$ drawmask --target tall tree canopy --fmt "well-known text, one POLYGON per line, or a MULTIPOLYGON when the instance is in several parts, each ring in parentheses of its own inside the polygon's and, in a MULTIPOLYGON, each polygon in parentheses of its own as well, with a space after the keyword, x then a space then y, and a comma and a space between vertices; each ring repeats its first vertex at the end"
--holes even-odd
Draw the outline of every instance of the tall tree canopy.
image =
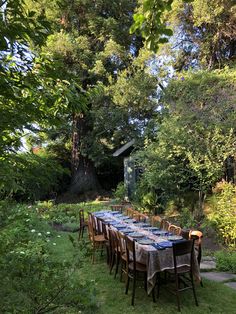
POLYGON ((160 45, 169 41, 169 36, 174 34, 175 40, 170 40, 174 47, 174 53, 178 60, 177 70, 181 69, 192 64, 193 58, 199 65, 210 68, 215 68, 221 66, 235 58, 236 52, 236 5, 234 0, 217 0, 213 1, 207 0, 192 0, 188 1, 176 0, 158 1, 160 0, 142 0, 140 3, 139 11, 134 16, 134 23, 131 29, 132 31, 139 30, 144 38, 147 44, 150 49, 156 51, 160 45))
POLYGON ((129 34, 129 29, 132 23, 132 15, 136 5, 136 1, 94 1, 92 6, 90 1, 83 0, 71 1, 62 0, 52 2, 49 8, 42 2, 38 9, 45 10, 45 14, 53 23, 54 33, 48 37, 47 44, 42 53, 50 54, 58 66, 57 71, 58 77, 67 81, 69 85, 75 85, 75 93, 65 106, 70 107, 70 114, 60 115, 65 125, 69 123, 71 127, 72 151, 71 163, 72 167, 72 177, 71 191, 77 193, 98 188, 95 168, 107 161, 112 152, 116 147, 132 138, 141 136, 150 118, 156 107, 156 92, 157 80, 151 73, 149 66, 152 55, 143 49, 142 39, 138 36, 129 34), (87 106, 81 109, 81 102, 87 106))

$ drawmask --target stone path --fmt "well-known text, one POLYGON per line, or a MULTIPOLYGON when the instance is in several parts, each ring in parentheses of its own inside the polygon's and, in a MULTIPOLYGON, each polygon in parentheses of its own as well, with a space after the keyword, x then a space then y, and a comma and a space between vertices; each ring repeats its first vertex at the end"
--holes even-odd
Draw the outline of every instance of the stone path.
POLYGON ((213 257, 204 257, 202 260, 200 267, 201 273, 201 277, 204 278, 214 281, 218 282, 222 282, 225 285, 232 288, 236 290, 236 275, 226 272, 219 272, 215 271, 216 269, 216 264, 213 257))

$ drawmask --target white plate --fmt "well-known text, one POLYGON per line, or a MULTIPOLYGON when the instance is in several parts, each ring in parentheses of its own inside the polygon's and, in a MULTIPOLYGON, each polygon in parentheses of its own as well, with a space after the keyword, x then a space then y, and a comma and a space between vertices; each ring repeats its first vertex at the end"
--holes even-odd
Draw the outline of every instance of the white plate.
POLYGON ((154 241, 150 239, 142 239, 137 242, 140 244, 145 245, 149 245, 154 243, 154 241))
POLYGON ((130 233, 129 236, 133 238, 141 238, 145 236, 141 233, 137 232, 132 232, 134 233, 130 233))
POLYGON ((181 240, 184 238, 182 236, 172 235, 174 236, 169 236, 168 235, 167 240, 172 241, 181 240))

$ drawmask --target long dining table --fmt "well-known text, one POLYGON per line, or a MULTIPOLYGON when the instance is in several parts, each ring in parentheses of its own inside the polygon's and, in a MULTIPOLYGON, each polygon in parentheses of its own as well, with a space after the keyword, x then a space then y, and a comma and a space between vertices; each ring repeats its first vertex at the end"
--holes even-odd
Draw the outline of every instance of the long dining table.
MULTIPOLYGON (((157 227, 153 227, 148 223, 141 223, 136 221, 128 216, 126 216, 119 211, 115 211, 103 210, 105 211, 94 212, 93 214, 95 218, 102 219, 107 225, 116 230, 135 240, 136 252, 136 260, 141 263, 146 264, 147 268, 147 291, 149 295, 155 286, 157 273, 170 269, 174 269, 173 254, 172 245, 177 241, 187 241, 180 236, 176 236, 170 233, 165 230, 161 230, 157 227)), ((193 274, 198 283, 201 280, 199 266, 197 260, 196 254, 194 254, 193 267, 193 274)), ((184 266, 189 265, 189 257, 184 255, 183 256, 179 256, 177 262, 178 266, 184 266)))

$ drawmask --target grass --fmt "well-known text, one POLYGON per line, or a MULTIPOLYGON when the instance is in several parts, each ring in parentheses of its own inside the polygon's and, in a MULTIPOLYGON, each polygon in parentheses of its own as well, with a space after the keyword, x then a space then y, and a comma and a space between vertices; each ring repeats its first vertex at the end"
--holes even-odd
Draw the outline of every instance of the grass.
MULTIPOLYGON (((124 282, 120 282, 118 275, 116 280, 110 275, 105 261, 107 257, 98 255, 97 254, 95 264, 93 265, 90 257, 85 257, 83 265, 75 274, 79 281, 92 283, 96 291, 96 300, 98 307, 93 313, 102 314, 129 314, 133 313, 138 314, 151 313, 155 312, 159 314, 170 314, 177 313, 177 303, 174 296, 169 294, 162 288, 159 299, 153 304, 152 297, 147 296, 141 282, 136 294, 134 307, 130 306, 131 300, 131 293, 125 296, 124 289, 124 282)), ((223 314, 236 314, 236 291, 219 283, 204 280, 204 287, 197 286, 197 295, 199 303, 199 307, 195 307, 192 291, 183 292, 181 296, 181 313, 205 314, 210 313, 223 314)), ((54 240, 57 244, 54 248, 55 258, 71 259, 73 255, 73 247, 67 233, 60 232, 60 239, 56 236, 54 240)), ((77 242, 77 234, 70 234, 74 238, 77 242)), ((68 312, 64 311, 65 314, 76 313, 72 311, 68 312)))

